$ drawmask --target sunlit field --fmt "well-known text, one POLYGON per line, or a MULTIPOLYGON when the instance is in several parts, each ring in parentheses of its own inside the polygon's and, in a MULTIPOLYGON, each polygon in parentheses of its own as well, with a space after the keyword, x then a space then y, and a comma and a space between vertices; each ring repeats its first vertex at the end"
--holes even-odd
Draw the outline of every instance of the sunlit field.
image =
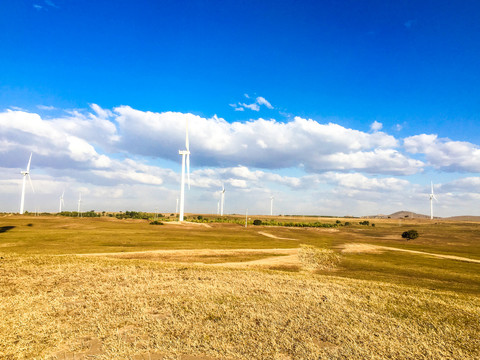
POLYGON ((231 222, 217 223, 205 216, 197 223, 151 225, 149 220, 120 219, 105 217, 93 218, 2 216, 0 223, 0 358, 13 359, 357 359, 380 358, 409 359, 476 359, 480 350, 480 223, 413 219, 368 219, 369 223, 360 225, 366 219, 301 217, 251 217, 267 223, 323 224, 315 227, 241 225, 242 217, 227 217, 231 222), (405 240, 400 234, 409 229, 416 229, 421 236, 413 240, 405 240))

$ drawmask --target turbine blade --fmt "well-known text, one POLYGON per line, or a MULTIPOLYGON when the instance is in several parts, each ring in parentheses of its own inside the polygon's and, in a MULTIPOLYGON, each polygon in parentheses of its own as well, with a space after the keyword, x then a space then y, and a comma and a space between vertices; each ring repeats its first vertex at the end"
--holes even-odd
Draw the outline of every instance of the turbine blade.
POLYGON ((190 188, 190 156, 189 154, 185 155, 187 156, 186 160, 187 174, 187 178, 189 190, 190 188))
POLYGON ((32 154, 31 152, 30 157, 28 163, 26 172, 28 173, 30 169, 32 154))
POLYGON ((186 121, 186 141, 185 139, 186 143, 185 141, 186 146, 186 150, 189 151, 189 144, 188 129, 188 118, 186 121))
POLYGON ((29 174, 27 174, 29 181, 31 187, 33 192, 35 193, 35 192, 32 181, 31 182, 31 178, 29 174))

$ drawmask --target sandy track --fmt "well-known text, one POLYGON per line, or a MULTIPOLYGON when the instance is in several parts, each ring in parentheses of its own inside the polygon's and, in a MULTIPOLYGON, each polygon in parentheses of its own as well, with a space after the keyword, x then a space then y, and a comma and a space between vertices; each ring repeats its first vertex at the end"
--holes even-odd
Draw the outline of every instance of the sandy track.
MULTIPOLYGON (((186 226, 190 225, 211 228, 212 226, 206 223, 202 223, 183 221, 184 222, 176 221, 166 221, 162 223, 165 225, 177 225, 186 226)), ((161 222, 161 219, 160 220, 161 222)))
POLYGON ((467 262, 474 263, 480 263, 480 260, 468 258, 452 255, 439 254, 412 250, 383 246, 368 244, 348 243, 343 245, 342 253, 380 253, 384 251, 397 251, 435 257, 437 258, 448 259, 467 262))
POLYGON ((297 240, 299 239, 289 238, 279 237, 275 235, 268 233, 259 231, 258 234, 271 238, 285 240, 297 240))
MULTIPOLYGON (((243 262, 232 262, 218 263, 214 265, 216 266, 239 267, 269 266, 296 266, 300 265, 298 254, 299 248, 295 249, 282 249, 283 251, 277 254, 284 256, 277 256, 269 257, 262 259, 243 262), (284 254, 290 254, 288 255, 283 255, 284 254)), ((268 252, 272 254, 272 251, 268 252)), ((271 249, 272 250, 276 249, 271 249)))
POLYGON ((202 255, 217 254, 226 255, 245 254, 252 253, 256 254, 261 253, 272 254, 272 253, 281 255, 285 254, 289 254, 299 249, 281 249, 275 248, 277 249, 198 249, 176 250, 150 250, 146 251, 124 252, 98 253, 76 254, 78 256, 126 256, 138 254, 154 254, 177 255, 202 255))
POLYGON ((177 262, 194 263, 199 265, 235 267, 241 268, 250 267, 289 266, 300 266, 298 255, 299 248, 289 249, 278 249, 273 249, 206 249, 184 250, 160 250, 129 252, 101 253, 79 254, 76 256, 103 256, 112 258, 127 259, 136 259, 153 260, 158 259, 162 261, 159 257, 164 256, 172 258, 178 257, 177 262), (258 255, 266 254, 264 258, 248 261, 223 262, 215 263, 206 263, 202 262, 202 256, 248 256, 253 254, 258 255), (184 261, 189 258, 193 259, 198 256, 196 260, 184 261))

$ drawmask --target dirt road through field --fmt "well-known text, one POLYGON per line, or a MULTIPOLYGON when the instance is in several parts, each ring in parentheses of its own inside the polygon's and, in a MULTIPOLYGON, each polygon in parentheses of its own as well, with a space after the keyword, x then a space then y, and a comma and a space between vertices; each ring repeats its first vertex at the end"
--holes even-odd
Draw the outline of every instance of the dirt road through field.
POLYGON ((379 253, 383 251, 397 251, 429 256, 445 259, 449 259, 454 260, 475 263, 480 263, 480 260, 468 258, 452 255, 439 254, 420 251, 390 247, 370 244, 358 243, 347 243, 342 246, 342 253, 379 253))
POLYGON ((285 240, 299 240, 297 239, 291 238, 279 237, 275 235, 268 233, 259 231, 258 234, 271 238, 285 240))

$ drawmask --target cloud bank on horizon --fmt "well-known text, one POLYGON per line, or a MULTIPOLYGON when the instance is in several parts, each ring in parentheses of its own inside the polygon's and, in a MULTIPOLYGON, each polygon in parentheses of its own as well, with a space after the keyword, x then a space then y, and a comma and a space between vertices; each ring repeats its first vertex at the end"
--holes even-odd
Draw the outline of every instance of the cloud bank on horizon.
MULTIPOLYGON (((219 188, 225 182, 231 203, 229 212, 242 213, 248 206, 249 212, 266 213, 268 197, 275 192, 279 212, 291 214, 365 215, 406 209, 426 213, 428 185, 431 177, 435 183, 435 174, 452 174, 451 180, 435 186, 441 200, 440 215, 455 215, 474 212, 475 202, 479 200, 480 178, 471 175, 480 171, 480 147, 476 144, 441 138, 434 134, 418 134, 401 139, 383 132, 381 123, 374 121, 368 132, 347 128, 331 122, 325 123, 297 116, 286 122, 260 118, 242 122, 230 122, 216 116, 208 118, 189 113, 140 111, 125 105, 106 110, 92 103, 89 110, 60 110, 46 106, 39 106, 42 114, 19 109, 0 112, 1 199, 3 211, 16 211, 18 192, 21 180, 19 172, 26 163, 29 153, 33 151, 32 175, 43 203, 52 202, 43 211, 56 211, 53 199, 65 187, 73 193, 83 192, 93 208, 101 210, 133 209, 151 211, 155 208, 171 211, 179 186, 178 151, 183 145, 186 119, 189 123, 193 191, 187 199, 187 212, 214 212, 219 188)), ((255 110, 254 106, 274 108, 264 97, 256 97, 251 104, 239 103, 232 107, 255 110)))

